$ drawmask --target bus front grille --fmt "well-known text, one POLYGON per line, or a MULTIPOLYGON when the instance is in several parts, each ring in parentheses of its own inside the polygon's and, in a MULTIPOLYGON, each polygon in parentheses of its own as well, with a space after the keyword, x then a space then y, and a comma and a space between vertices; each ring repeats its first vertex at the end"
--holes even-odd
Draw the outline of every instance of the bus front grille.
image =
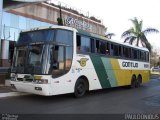
POLYGON ((34 79, 25 79, 25 81, 30 82, 34 81, 32 80, 34 79))
POLYGON ((23 81, 23 78, 17 78, 18 81, 23 81))

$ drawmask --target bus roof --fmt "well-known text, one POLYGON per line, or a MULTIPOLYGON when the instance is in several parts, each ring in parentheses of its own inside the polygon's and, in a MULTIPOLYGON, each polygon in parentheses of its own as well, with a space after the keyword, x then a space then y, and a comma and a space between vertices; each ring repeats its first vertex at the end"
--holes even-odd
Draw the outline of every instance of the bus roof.
POLYGON ((111 42, 126 46, 134 48, 139 49, 146 51, 149 51, 147 48, 134 46, 127 43, 123 43, 115 40, 109 39, 104 36, 93 33, 88 32, 81 29, 76 29, 72 27, 64 26, 53 25, 51 26, 44 27, 40 27, 24 30, 20 31, 22 32, 26 32, 40 30, 46 29, 50 29, 54 28, 55 30, 55 28, 60 29, 64 29, 68 30, 75 31, 86 36, 92 37, 95 38, 102 40, 111 42))
POLYGON ((26 32, 39 30, 48 29, 53 29, 51 28, 57 29, 55 28, 60 29, 64 29, 73 31, 76 30, 75 28, 64 26, 53 25, 51 26, 38 27, 24 30, 20 31, 22 32, 26 32))

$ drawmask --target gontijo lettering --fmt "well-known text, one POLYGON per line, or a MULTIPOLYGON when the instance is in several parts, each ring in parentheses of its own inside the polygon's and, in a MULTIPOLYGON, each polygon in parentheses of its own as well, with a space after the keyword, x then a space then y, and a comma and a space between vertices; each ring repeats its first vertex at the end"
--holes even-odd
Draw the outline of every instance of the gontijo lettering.
POLYGON ((122 64, 123 67, 131 67, 138 68, 138 63, 132 62, 127 62, 123 61, 122 64))

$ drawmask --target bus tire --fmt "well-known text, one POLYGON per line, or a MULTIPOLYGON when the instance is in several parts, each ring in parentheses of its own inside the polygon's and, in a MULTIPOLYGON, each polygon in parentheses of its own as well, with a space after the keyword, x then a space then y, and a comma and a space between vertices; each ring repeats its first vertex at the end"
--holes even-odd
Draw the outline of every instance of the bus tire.
POLYGON ((87 84, 85 79, 81 78, 79 78, 76 83, 75 86, 74 92, 74 96, 77 98, 84 96, 87 90, 87 84))
POLYGON ((130 89, 131 88, 136 88, 137 80, 136 81, 136 77, 137 76, 133 75, 131 81, 130 89))
POLYGON ((138 75, 136 87, 140 87, 142 83, 142 76, 140 75, 138 75))

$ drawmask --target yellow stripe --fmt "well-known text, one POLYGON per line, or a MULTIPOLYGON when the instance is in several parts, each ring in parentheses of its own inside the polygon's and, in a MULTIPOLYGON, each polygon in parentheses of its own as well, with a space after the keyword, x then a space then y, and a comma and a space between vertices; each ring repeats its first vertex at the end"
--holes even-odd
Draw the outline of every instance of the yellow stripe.
POLYGON ((116 59, 111 59, 112 69, 114 70, 116 81, 117 79, 118 86, 130 85, 131 83, 131 79, 133 74, 137 75, 135 76, 137 77, 140 73, 142 76, 142 83, 148 82, 149 80, 150 75, 150 71, 148 70, 121 70, 119 64, 118 60, 116 59))

